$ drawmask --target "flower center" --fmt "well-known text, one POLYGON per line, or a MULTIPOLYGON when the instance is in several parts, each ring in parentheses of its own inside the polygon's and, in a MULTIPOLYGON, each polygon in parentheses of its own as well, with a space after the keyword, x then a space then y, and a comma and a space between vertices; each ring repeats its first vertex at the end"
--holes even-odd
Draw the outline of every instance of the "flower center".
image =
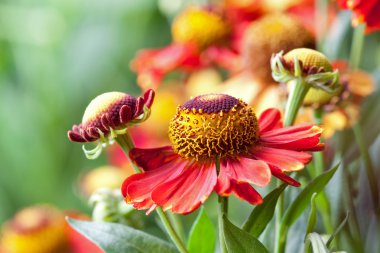
POLYGON ((213 12, 196 8, 189 8, 177 17, 174 22, 172 27, 172 31, 173 37, 175 42, 184 43, 193 43, 201 50, 211 45, 220 43, 228 36, 230 32, 230 28, 226 21, 220 16, 213 12))
POLYGON ((101 116, 106 113, 108 114, 110 118, 109 120, 117 127, 120 123, 120 117, 119 113, 120 109, 123 105, 128 105, 131 109, 133 113, 135 109, 136 98, 125 93, 119 92, 108 92, 102 94, 98 96, 90 102, 86 109, 82 120, 82 124, 84 128, 90 127, 94 127, 99 129, 103 128, 101 120, 101 116))
POLYGON ((258 122, 256 116, 251 108, 241 100, 228 95, 220 94, 211 94, 207 95, 202 95, 190 100, 183 105, 178 107, 176 113, 169 126, 169 137, 173 145, 175 151, 184 158, 205 159, 212 159, 218 156, 222 157, 231 156, 247 152, 250 147, 257 142, 259 131, 258 122))

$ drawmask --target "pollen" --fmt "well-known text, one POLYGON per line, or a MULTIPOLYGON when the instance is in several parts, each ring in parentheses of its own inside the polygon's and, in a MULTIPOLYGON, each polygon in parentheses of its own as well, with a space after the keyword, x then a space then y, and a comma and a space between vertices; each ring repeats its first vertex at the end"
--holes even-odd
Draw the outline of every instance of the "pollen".
POLYGON ((111 122, 113 122, 116 126, 121 123, 119 113, 120 110, 123 105, 128 105, 133 111, 135 108, 136 98, 132 96, 125 93, 119 92, 108 92, 100 95, 93 99, 87 107, 82 120, 82 124, 84 128, 89 127, 94 127, 102 129, 101 116, 106 113, 108 113, 111 122))
POLYGON ((257 142, 259 133, 258 122, 255 114, 249 106, 241 100, 228 95, 220 94, 211 94, 195 97, 176 109, 177 111, 169 126, 169 137, 173 145, 175 152, 185 158, 192 158, 198 160, 206 160, 215 158, 216 156, 223 157, 232 157, 247 152, 249 148, 257 142))
POLYGON ((175 42, 184 43, 192 43, 196 45, 200 50, 204 49, 211 45, 218 44, 222 43, 225 38, 230 34, 230 27, 228 23, 219 15, 215 12, 210 11, 198 8, 193 7, 186 10, 178 16, 176 18, 172 26, 172 31, 173 37, 175 42))
POLYGON ((272 81, 270 65, 270 60, 273 52, 278 52, 282 50, 286 52, 296 48, 315 48, 314 36, 304 27, 305 26, 293 17, 285 14, 271 14, 263 17, 249 25, 244 34, 242 48, 243 61, 245 69, 253 73, 255 76, 264 81, 272 81))

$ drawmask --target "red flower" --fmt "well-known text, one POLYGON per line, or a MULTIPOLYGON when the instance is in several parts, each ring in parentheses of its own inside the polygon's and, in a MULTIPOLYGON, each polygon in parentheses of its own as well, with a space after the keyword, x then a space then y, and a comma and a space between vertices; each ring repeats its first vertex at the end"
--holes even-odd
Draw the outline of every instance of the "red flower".
POLYGON ((139 52, 131 64, 132 69, 138 73, 138 84, 145 89, 158 86, 162 78, 168 73, 175 70, 190 71, 214 64, 231 71, 238 68, 238 55, 235 49, 229 43, 232 36, 230 24, 220 12, 215 9, 209 8, 204 8, 190 7, 178 15, 174 21, 172 27, 173 42, 168 46, 158 49, 146 49, 139 52))
POLYGON ((154 149, 143 149, 135 148, 130 151, 130 158, 143 169, 143 173, 133 175, 126 179, 122 187, 122 192, 127 202, 133 204, 136 209, 148 209, 148 214, 157 206, 162 206, 164 210, 170 209, 174 213, 186 214, 195 210, 206 200, 214 189, 220 196, 228 196, 232 194, 252 204, 259 204, 263 201, 260 195, 250 184, 262 187, 268 184, 272 175, 293 186, 300 184, 285 173, 303 169, 305 164, 311 161, 312 156, 304 151, 320 151, 324 146, 318 142, 322 129, 313 125, 306 125, 283 128, 280 112, 275 109, 265 110, 258 120, 253 111, 242 101, 227 95, 210 94, 196 97, 178 108, 175 116, 170 123, 169 136, 173 145, 154 149), (220 171, 217 173, 216 157, 220 157, 220 171))
POLYGON ((366 23, 366 31, 371 32, 376 31, 380 29, 380 19, 378 16, 380 12, 380 0, 338 0, 340 6, 345 9, 351 9, 353 12, 353 17, 352 22, 354 26, 355 26, 361 23, 366 23))

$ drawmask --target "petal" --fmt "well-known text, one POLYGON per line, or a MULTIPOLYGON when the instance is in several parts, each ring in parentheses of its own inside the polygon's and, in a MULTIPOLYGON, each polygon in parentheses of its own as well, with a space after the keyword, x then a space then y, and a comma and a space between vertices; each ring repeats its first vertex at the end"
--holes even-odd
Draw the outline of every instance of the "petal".
POLYGON ((166 164, 171 162, 176 159, 180 157, 179 156, 173 152, 173 150, 171 146, 164 146, 164 147, 149 149, 133 148, 135 149, 130 150, 129 155, 130 159, 143 169, 145 171, 155 170, 157 168, 161 167, 166 164))
POLYGON ((304 168, 304 165, 310 162, 313 156, 305 152, 273 148, 261 146, 255 146, 251 151, 251 155, 257 159, 266 162, 267 164, 275 166, 279 168, 283 171, 291 172, 292 171, 298 171, 304 168))
POLYGON ((220 174, 225 174, 231 179, 233 179, 240 183, 241 182, 245 182, 263 187, 267 185, 270 181, 271 175, 269 166, 265 162, 253 159, 242 157, 240 157, 235 160, 229 160, 226 167, 221 166, 220 174))
POLYGON ((238 183, 233 181, 233 187, 232 185, 233 190, 232 191, 237 197, 250 203, 255 205, 260 204, 264 201, 263 200, 259 193, 249 184, 247 183, 238 183))
POLYGON ((318 145, 320 140, 319 138, 323 130, 319 127, 314 125, 300 125, 302 126, 297 126, 275 129, 264 133, 260 135, 260 140, 263 145, 271 147, 295 150, 304 150, 302 151, 310 150, 314 150, 318 145))
POLYGON ((270 108, 272 109, 268 109, 261 113, 259 120, 259 124, 260 134, 275 129, 282 128, 281 114, 279 110, 278 109, 270 108))
POLYGON ((121 189, 122 193, 125 198, 126 202, 134 204, 134 207, 138 209, 146 209, 151 207, 154 203, 151 198, 151 194, 154 189, 161 184, 171 180, 176 177, 184 170, 188 163, 188 161, 182 159, 178 159, 171 162, 154 170, 133 175, 127 178, 124 182, 121 189))
POLYGON ((292 186, 299 187, 301 184, 299 182, 288 176, 280 169, 274 166, 270 166, 271 170, 271 171, 273 175, 274 176, 278 178, 284 182, 292 186))
POLYGON ((216 185, 217 178, 215 166, 214 164, 204 164, 200 165, 196 163, 184 171, 177 177, 155 188, 152 194, 153 201, 158 205, 163 207, 163 210, 171 209, 173 213, 187 214, 195 210, 203 203, 204 203, 216 185))

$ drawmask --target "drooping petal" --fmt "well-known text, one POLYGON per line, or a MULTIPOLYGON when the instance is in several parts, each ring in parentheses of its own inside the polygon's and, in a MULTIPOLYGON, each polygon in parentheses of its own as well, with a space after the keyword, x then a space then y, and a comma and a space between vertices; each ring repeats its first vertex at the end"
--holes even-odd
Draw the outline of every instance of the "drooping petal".
POLYGON ((163 207, 163 210, 171 209, 173 213, 187 214, 195 210, 203 203, 204 203, 216 185, 217 178, 215 165, 206 163, 201 165, 195 163, 180 174, 175 178, 156 187, 152 193, 152 200, 158 205, 163 207))
POLYGON ((143 169, 145 171, 155 170, 157 168, 161 167, 166 164, 171 162, 179 157, 178 155, 174 153, 172 147, 170 146, 165 146, 163 147, 150 149, 146 149, 136 148, 130 150, 129 155, 130 159, 143 169))
POLYGON ((259 120, 259 124, 260 134, 262 134, 265 132, 272 130, 277 129, 282 127, 281 114, 279 110, 278 109, 270 108, 272 109, 268 109, 261 113, 259 120))
POLYGON ((300 126, 295 126, 283 128, 275 129, 261 134, 260 137, 261 144, 265 146, 282 149, 299 150, 307 151, 308 150, 316 150, 316 147, 321 147, 318 146, 319 142, 319 138, 323 130, 319 127, 314 125, 302 125, 300 126))
POLYGON ((292 186, 299 187, 301 184, 299 182, 287 175, 280 169, 274 166, 270 166, 271 171, 273 176, 277 177, 278 178, 284 182, 292 186))
POLYGON ((256 205, 261 204, 263 201, 262 197, 260 195, 250 184, 246 183, 238 183, 234 181, 232 181, 232 193, 234 193, 237 197, 250 203, 256 205))
POLYGON ((133 175, 127 178, 124 182, 121 189, 122 193, 125 198, 126 202, 133 204, 135 208, 140 209, 146 209, 151 208, 154 203, 152 200, 151 195, 152 191, 159 185, 171 180, 179 175, 187 167, 188 161, 182 159, 178 159, 162 166, 158 169, 145 172, 138 174, 133 175))
POLYGON ((251 155, 257 159, 266 162, 267 164, 275 166, 279 168, 283 171, 289 172, 302 170, 306 164, 310 162, 312 158, 312 155, 306 152, 274 148, 262 146, 255 146, 251 151, 251 155))

